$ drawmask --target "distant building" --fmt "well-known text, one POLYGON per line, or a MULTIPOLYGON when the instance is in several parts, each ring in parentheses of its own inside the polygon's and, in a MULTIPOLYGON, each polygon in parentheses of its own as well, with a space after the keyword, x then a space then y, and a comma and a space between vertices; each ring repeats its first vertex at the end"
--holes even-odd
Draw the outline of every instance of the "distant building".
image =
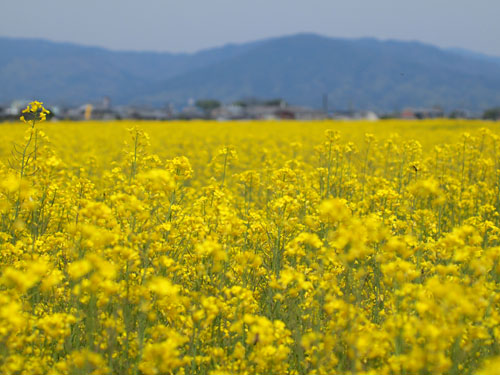
POLYGON ((67 119, 69 120, 80 121, 85 119, 85 114, 89 105, 90 104, 85 104, 75 108, 70 108, 66 110, 62 116, 67 119))
POLYGON ((379 119, 378 115, 374 111, 358 110, 340 110, 332 112, 331 119, 344 120, 356 120, 375 121, 379 119))
POLYGON ((105 109, 110 110, 111 108, 111 100, 109 96, 105 96, 102 101, 102 109, 105 109))
POLYGON ((411 108, 405 108, 401 113, 400 117, 404 119, 419 119, 436 118, 440 118, 444 117, 444 112, 442 108, 438 107, 434 107, 432 108, 421 108, 417 109, 411 108))
POLYGON ((460 119, 458 118, 465 119, 471 119, 476 117, 473 113, 468 110, 464 109, 456 109, 452 111, 451 111, 448 116, 449 118, 460 119))
POLYGON ((229 120, 242 119, 245 117, 245 113, 243 107, 238 105, 230 104, 232 105, 224 105, 214 109, 211 111, 210 116, 211 118, 219 120, 229 120))
POLYGON ((186 119, 207 118, 207 114, 201 109, 200 108, 190 104, 189 105, 183 108, 179 114, 178 117, 182 119, 186 119))
MULTIPOLYGON (((92 110, 90 115, 90 119, 95 120, 113 120, 120 119, 119 115, 111 106, 111 100, 109 96, 105 96, 100 103, 98 103, 92 106, 92 110)), ((88 106, 87 109, 88 111, 88 106)))
POLYGON ((308 107, 292 106, 277 110, 276 113, 279 118, 285 119, 308 120, 321 120, 326 118, 327 114, 325 111, 313 109, 308 107))
POLYGON ((122 118, 119 113, 111 107, 111 101, 109 97, 104 97, 102 101, 97 103, 87 103, 75 108, 71 108, 64 111, 60 110, 60 116, 72 120, 114 120, 122 118))
POLYGON ((325 119, 327 117, 325 112, 307 107, 293 106, 288 106, 282 103, 279 105, 256 105, 244 107, 244 112, 245 118, 254 119, 263 119, 267 120, 272 119, 286 119, 309 120, 325 119))
POLYGON ((21 111, 24 110, 31 101, 29 100, 15 100, 11 102, 10 106, 5 109, 5 112, 7 116, 16 116, 20 115, 21 111))
POLYGON ((245 118, 252 119, 260 119, 269 120, 278 118, 276 112, 282 109, 281 107, 277 106, 254 105, 244 107, 245 118))
POLYGON ((169 106, 163 109, 143 107, 130 107, 126 106, 115 109, 120 116, 120 118, 140 119, 147 120, 166 120, 171 119, 175 116, 175 112, 173 107, 169 106))

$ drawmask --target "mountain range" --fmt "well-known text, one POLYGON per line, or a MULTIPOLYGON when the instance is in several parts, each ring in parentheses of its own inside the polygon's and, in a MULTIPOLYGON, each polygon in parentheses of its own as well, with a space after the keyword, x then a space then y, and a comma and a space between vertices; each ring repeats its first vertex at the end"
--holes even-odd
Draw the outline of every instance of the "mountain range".
POLYGON ((233 44, 192 53, 126 52, 36 39, 0 38, 0 102, 8 102, 14 99, 40 99, 50 104, 77 105, 109 96, 115 104, 124 104, 162 106, 168 103, 183 105, 190 99, 216 99, 226 103, 246 98, 282 98, 292 104, 321 108, 323 95, 328 94, 328 108, 341 109, 356 108, 380 111, 392 111, 408 107, 429 107, 438 105, 447 110, 460 108, 478 112, 500 104, 500 58, 484 55, 461 49, 443 49, 419 42, 383 41, 371 38, 353 39, 330 38, 314 34, 299 34, 240 44, 233 44))

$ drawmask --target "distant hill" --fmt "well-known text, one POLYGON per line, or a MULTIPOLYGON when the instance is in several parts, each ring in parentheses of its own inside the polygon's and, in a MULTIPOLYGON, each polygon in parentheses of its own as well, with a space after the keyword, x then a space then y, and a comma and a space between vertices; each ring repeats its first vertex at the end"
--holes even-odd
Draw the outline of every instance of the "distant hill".
POLYGON ((416 42, 382 41, 374 39, 344 39, 328 38, 312 34, 296 35, 210 49, 191 54, 182 54, 143 52, 118 52, 99 48, 31 39, 0 38, 0 103, 19 98, 40 98, 47 102, 72 105, 99 99, 108 94, 115 104, 137 104, 162 105, 168 102, 180 105, 186 103, 189 98, 213 98, 228 102, 247 97, 283 98, 293 104, 320 107, 322 94, 328 93, 330 108, 343 109, 351 107, 384 111, 399 109, 406 106, 423 107, 439 105, 446 109, 463 108, 476 111, 500 105, 500 59, 459 49, 447 50, 416 42))
POLYGON ((480 60, 485 61, 492 62, 498 64, 500 64, 500 57, 494 56, 472 51, 466 49, 454 47, 450 48, 447 48, 446 50, 454 53, 463 56, 480 60))

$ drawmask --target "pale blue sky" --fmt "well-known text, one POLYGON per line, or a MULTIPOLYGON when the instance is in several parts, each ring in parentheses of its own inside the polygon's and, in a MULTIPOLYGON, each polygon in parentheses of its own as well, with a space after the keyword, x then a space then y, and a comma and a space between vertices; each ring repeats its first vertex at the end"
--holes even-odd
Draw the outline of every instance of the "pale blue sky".
POLYGON ((64 0, 3 0, 1 9, 0 36, 25 37, 39 37, 56 41, 66 41, 123 50, 192 51, 225 44, 231 42, 236 43, 302 32, 311 32, 334 37, 375 37, 383 39, 417 40, 444 47, 461 47, 484 53, 500 56, 500 0, 494 0, 269 0, 64 0))

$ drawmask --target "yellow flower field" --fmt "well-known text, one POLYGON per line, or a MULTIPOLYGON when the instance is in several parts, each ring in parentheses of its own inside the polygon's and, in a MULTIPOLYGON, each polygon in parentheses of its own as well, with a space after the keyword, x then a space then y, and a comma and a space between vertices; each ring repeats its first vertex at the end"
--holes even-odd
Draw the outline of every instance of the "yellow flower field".
MULTIPOLYGON (((183 122, 35 123, 26 116, 26 123, 0 124, 0 374, 214 374, 355 374, 359 375, 420 374, 500 374, 500 129, 498 123, 447 120, 358 122, 183 122)), ((42 113, 38 106, 27 111, 42 113)))

